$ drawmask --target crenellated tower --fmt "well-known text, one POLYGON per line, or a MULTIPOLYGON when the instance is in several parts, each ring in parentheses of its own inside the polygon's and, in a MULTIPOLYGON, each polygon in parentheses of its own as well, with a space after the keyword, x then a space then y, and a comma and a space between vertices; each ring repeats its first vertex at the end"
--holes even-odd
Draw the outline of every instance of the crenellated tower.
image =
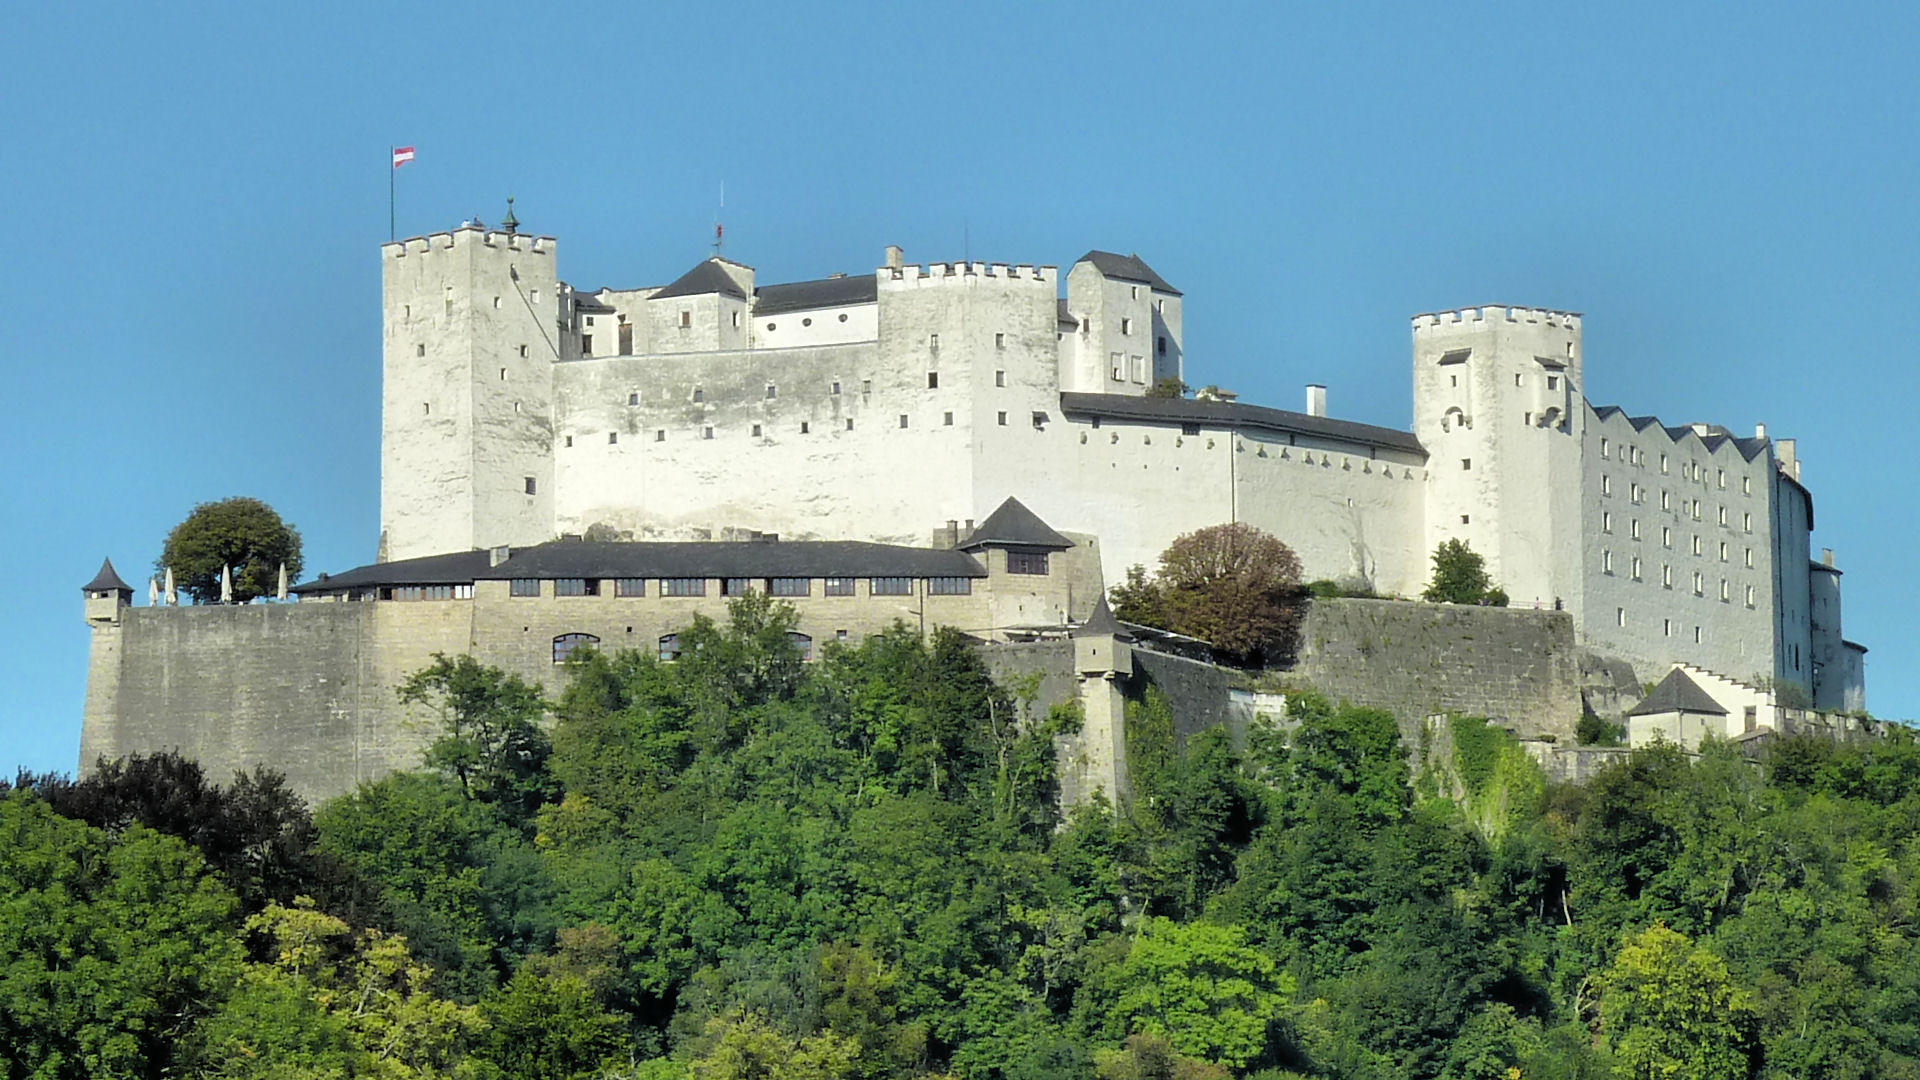
POLYGON ((1458 537, 1486 559, 1487 570, 1517 606, 1579 603, 1582 590, 1580 527, 1582 489, 1581 428, 1583 424, 1580 315, 1539 309, 1490 306, 1416 316, 1412 321, 1414 432, 1430 453, 1424 549, 1458 537))
POLYGON ((384 561, 503 544, 532 544, 553 537, 553 426, 551 365, 561 356, 560 295, 554 238, 522 235, 510 219, 500 231, 470 223, 445 233, 382 245, 384 352, 380 558, 384 561))

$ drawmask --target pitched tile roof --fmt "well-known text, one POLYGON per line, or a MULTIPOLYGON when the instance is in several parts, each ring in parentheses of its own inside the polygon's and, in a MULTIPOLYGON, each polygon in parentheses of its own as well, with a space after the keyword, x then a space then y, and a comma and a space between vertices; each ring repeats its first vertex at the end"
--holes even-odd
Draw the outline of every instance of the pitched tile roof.
POLYGON ((1064 550, 1073 547, 1072 543, 1049 526, 1015 498, 1009 497, 974 530, 958 547, 965 552, 990 545, 1064 550))
POLYGON ((1109 278, 1148 284, 1156 291, 1178 296, 1182 294, 1162 278, 1135 254, 1124 255, 1092 249, 1075 262, 1091 262, 1102 274, 1109 278))
POLYGON ((1104 593, 1099 599, 1093 612, 1083 624, 1071 632, 1070 637, 1112 636, 1119 640, 1128 641, 1134 640, 1134 635, 1112 614, 1104 593))
POLYGON ((788 312, 877 302, 877 280, 874 275, 866 274, 762 286, 755 289, 754 313, 758 316, 781 314, 788 312))
POLYGON ((1676 712, 1696 713, 1725 716, 1729 712, 1703 690, 1681 669, 1675 667, 1628 715, 1635 716, 1676 712))
POLYGON ((740 285, 723 268, 717 258, 708 258, 654 294, 650 299, 705 295, 718 293, 746 300, 746 294, 740 285))
POLYGON ((466 551, 365 566, 296 586, 291 591, 304 595, 378 586, 464 584, 482 580, 578 578, 953 577, 981 578, 987 573, 978 561, 963 552, 849 541, 624 542, 615 543, 564 540, 511 550, 509 559, 495 566, 487 550, 466 551))
POLYGON ((1282 433, 1311 435, 1428 456, 1417 438, 1410 432, 1270 408, 1216 400, 1063 392, 1060 396, 1063 413, 1170 424, 1197 423, 1220 427, 1247 427, 1282 433))

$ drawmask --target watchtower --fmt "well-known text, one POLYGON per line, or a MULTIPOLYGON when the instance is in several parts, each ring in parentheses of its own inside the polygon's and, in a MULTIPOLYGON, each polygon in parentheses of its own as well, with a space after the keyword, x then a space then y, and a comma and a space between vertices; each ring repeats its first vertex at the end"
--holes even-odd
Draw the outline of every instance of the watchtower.
POLYGON ((553 535, 553 434, 551 365, 561 356, 561 298, 554 238, 520 234, 510 210, 499 230, 468 221, 453 231, 383 245, 383 396, 380 561, 483 547, 540 543, 553 535))
POLYGON ((1581 439, 1585 416, 1582 393, 1581 322, 1579 314, 1498 305, 1416 316, 1413 320, 1414 432, 1430 453, 1424 546, 1430 551, 1445 539, 1461 538, 1485 558, 1488 572, 1514 603, 1578 605, 1582 589, 1580 554, 1581 439))
POLYGON ((83 710, 83 731, 80 764, 84 775, 99 756, 112 754, 111 736, 117 716, 117 705, 126 615, 131 606, 133 589, 119 577, 108 558, 92 580, 82 587, 85 619, 90 631, 89 666, 83 710))

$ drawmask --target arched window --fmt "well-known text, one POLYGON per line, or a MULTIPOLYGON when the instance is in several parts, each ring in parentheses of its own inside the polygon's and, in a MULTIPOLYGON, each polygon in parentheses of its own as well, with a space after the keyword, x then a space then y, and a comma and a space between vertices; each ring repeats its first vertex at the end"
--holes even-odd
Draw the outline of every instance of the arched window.
POLYGON ((802 662, 809 662, 812 658, 812 638, 808 635, 794 631, 789 631, 787 637, 802 662))
POLYGON ((1557 407, 1550 407, 1541 414, 1540 426, 1553 429, 1558 429, 1562 421, 1562 411, 1557 407))
POLYGON ((597 648, 601 640, 597 636, 585 633, 569 633, 555 637, 552 641, 552 656, 554 665, 564 664, 576 650, 597 648))
POLYGON ((658 659, 663 662, 671 662, 677 659, 680 653, 680 646, 677 634, 667 634, 658 639, 658 659))
POLYGON ((1441 425, 1443 431, 1449 431, 1456 427, 1471 427, 1460 407, 1456 406, 1447 409, 1442 418, 1441 425))

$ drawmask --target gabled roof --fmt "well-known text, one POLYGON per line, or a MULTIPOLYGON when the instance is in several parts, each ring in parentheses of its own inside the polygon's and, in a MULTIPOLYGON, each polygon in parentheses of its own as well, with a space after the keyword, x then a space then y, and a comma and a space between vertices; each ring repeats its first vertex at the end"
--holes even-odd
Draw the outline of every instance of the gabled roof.
POLYGON ((612 314, 617 310, 598 298, 597 292, 585 292, 576 290, 572 293, 574 300, 574 307, 577 312, 592 314, 612 314))
POLYGON ((756 315, 772 315, 795 311, 873 303, 877 301, 877 278, 870 274, 761 286, 755 289, 754 311, 756 315))
POLYGON ((1162 278, 1135 254, 1124 255, 1092 249, 1075 262, 1089 262, 1105 276, 1111 279, 1137 282, 1150 285, 1154 290, 1175 296, 1183 295, 1162 278))
POLYGON ((961 577, 986 577, 982 564, 964 552, 847 541, 605 542, 563 540, 511 550, 507 560, 494 566, 488 550, 466 551, 370 565, 296 586, 291 591, 308 595, 382 586, 464 584, 482 580, 575 578, 961 577))
POLYGON ((1633 716, 1679 712, 1727 716, 1728 710, 1720 705, 1694 682, 1682 669, 1674 668, 1628 715, 1633 716))
POLYGON ((972 532, 959 546, 959 550, 968 551, 987 546, 1002 546, 1064 550, 1072 547, 1073 543, 1055 531, 1015 498, 1009 497, 972 532))
POLYGON ((708 258, 654 294, 650 299, 719 294, 746 300, 746 293, 734 279, 720 264, 720 259, 708 258))
POLYGON ((1698 439, 1709 452, 1717 451, 1723 444, 1731 443, 1747 461, 1751 461, 1765 450, 1770 440, 1763 438, 1749 438, 1733 436, 1725 427, 1709 424, 1707 434, 1701 435, 1691 425, 1671 426, 1663 423, 1655 416, 1629 416, 1618 406, 1591 406, 1597 419, 1604 421, 1617 415, 1623 416, 1636 432, 1643 432, 1656 427, 1676 444, 1689 436, 1698 439))
POLYGON ((1128 641, 1134 640, 1134 635, 1112 614, 1104 593, 1099 599, 1092 614, 1081 626, 1073 630, 1069 636, 1074 638, 1104 636, 1111 636, 1119 640, 1128 641))
POLYGON ((1080 321, 1068 311, 1068 301, 1064 298, 1058 298, 1057 303, 1057 321, 1059 325, 1077 328, 1080 321))
POLYGON ((93 579, 83 587, 83 591, 119 591, 132 592, 131 587, 122 580, 112 566, 110 559, 104 559, 102 566, 93 579))
POLYGON ((1169 424, 1197 423, 1223 428, 1251 428, 1286 434, 1302 434, 1428 456, 1417 438, 1410 432, 1270 408, 1225 401, 1131 395, 1064 392, 1060 395, 1062 413, 1169 424))

